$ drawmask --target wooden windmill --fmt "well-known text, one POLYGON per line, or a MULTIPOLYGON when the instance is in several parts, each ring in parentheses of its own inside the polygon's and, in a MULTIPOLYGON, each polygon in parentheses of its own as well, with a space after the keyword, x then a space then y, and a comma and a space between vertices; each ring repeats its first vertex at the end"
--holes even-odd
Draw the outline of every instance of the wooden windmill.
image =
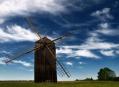
POLYGON ((27 22, 29 23, 30 27, 32 30, 36 35, 39 39, 35 42, 35 47, 32 49, 22 53, 11 58, 5 61, 7 63, 11 62, 16 59, 21 57, 26 54, 31 53, 33 50, 34 52, 34 58, 35 56, 34 61, 35 59, 34 64, 34 82, 57 82, 57 65, 59 65, 62 72, 68 77, 70 77, 70 74, 62 64, 62 62, 61 64, 57 58, 56 60, 56 52, 55 41, 56 41, 63 38, 65 36, 62 36, 53 40, 51 40, 46 37, 41 37, 41 36, 36 30, 32 24, 32 22, 30 18, 27 18, 27 22))

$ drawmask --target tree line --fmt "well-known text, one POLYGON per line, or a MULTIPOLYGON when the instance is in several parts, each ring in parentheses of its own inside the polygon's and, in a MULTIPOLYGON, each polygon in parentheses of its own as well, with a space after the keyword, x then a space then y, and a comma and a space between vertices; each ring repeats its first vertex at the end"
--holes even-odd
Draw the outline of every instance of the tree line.
MULTIPOLYGON (((97 77, 99 78, 96 80, 101 81, 119 81, 119 77, 117 77, 115 72, 109 68, 107 67, 103 67, 105 68, 101 68, 97 74, 99 75, 97 77)), ((90 78, 83 79, 86 81, 93 81, 93 78, 92 77, 90 78)), ((76 81, 79 81, 77 78, 76 81)))

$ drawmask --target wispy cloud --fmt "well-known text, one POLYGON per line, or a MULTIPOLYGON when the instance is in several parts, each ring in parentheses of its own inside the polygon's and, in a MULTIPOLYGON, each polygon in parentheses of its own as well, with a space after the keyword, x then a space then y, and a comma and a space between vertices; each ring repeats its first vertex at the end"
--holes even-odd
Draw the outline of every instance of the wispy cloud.
POLYGON ((119 35, 119 33, 117 32, 119 32, 118 28, 116 29, 111 26, 113 24, 119 24, 117 23, 109 23, 109 20, 114 18, 114 17, 111 13, 111 8, 103 8, 102 10, 98 10, 92 13, 91 16, 96 17, 96 20, 101 20, 102 24, 101 22, 98 26, 98 29, 94 32, 97 33, 105 35, 109 35, 112 36, 119 35))
POLYGON ((66 54, 72 54, 73 52, 73 50, 68 48, 58 48, 60 49, 56 49, 56 53, 59 54, 63 54, 61 53, 66 54))
POLYGON ((5 21, 5 19, 1 18, 0 19, 0 24, 3 24, 5 21))
POLYGON ((0 52, 0 54, 9 54, 10 55, 12 53, 4 50, 0 52))
POLYGON ((79 50, 77 51, 76 52, 77 58, 78 56, 81 57, 85 57, 95 59, 101 58, 100 57, 93 53, 89 50, 79 50))
POLYGON ((116 54, 118 54, 119 56, 119 50, 116 50, 116 54))
POLYGON ((12 26, 7 26, 7 28, 6 29, 0 28, 0 43, 6 42, 17 41, 36 41, 38 39, 32 31, 29 30, 31 29, 26 29, 18 25, 14 25, 12 26))
POLYGON ((84 49, 81 50, 79 47, 78 48, 77 47, 75 48, 75 46, 62 46, 62 47, 60 47, 60 49, 58 49, 56 51, 57 52, 57 55, 65 54, 67 57, 75 57, 75 58, 85 57, 86 58, 98 59, 100 57, 90 51, 90 50, 84 50, 84 49), (75 49, 75 50, 74 49, 75 49))
POLYGON ((90 0, 92 1, 84 0, 67 0, 65 1, 69 1, 69 3, 65 3, 66 7, 68 7, 68 8, 76 10, 81 11, 87 8, 92 6, 93 5, 102 3, 102 2, 106 0, 90 0))
POLYGON ((53 14, 57 14, 56 13, 61 11, 65 9, 61 2, 63 1, 53 0, 29 0, 31 1, 27 0, 19 0, 21 1, 17 0, 13 0, 9 1, 10 0, 5 0, 1 2, 0 3, 0 14, 1 12, 0 17, 0 23, 2 24, 7 18, 8 17, 20 15, 29 15, 30 13, 34 13, 38 12, 36 13, 48 12, 53 14))
POLYGON ((1 57, 0 58, 0 65, 5 65, 5 62, 2 62, 7 58, 1 57))
POLYGON ((90 35, 85 42, 81 45, 80 44, 80 49, 88 49, 92 50, 97 49, 104 49, 102 50, 107 49, 108 50, 109 49, 118 48, 119 46, 119 44, 116 44, 112 42, 108 42, 104 40, 106 39, 104 37, 100 38, 100 34, 101 36, 106 35, 110 36, 111 34, 111 36, 114 35, 112 36, 117 35, 117 30, 114 29, 114 30, 107 27, 112 26, 107 23, 102 23, 104 24, 101 23, 99 27, 99 28, 92 32, 89 32, 89 36, 90 35), (101 35, 102 34, 104 35, 101 35))
POLYGON ((106 42, 91 42, 87 43, 88 42, 84 43, 81 45, 76 45, 66 46, 62 46, 65 48, 74 49, 87 50, 97 50, 106 49, 104 50, 108 49, 111 49, 119 47, 119 44, 116 44, 109 42, 110 43, 106 42))
MULTIPOLYGON (((33 67, 33 64, 30 63, 25 61, 19 60, 13 60, 12 63, 9 64, 20 64, 25 67, 33 67)), ((0 57, 0 65, 7 65, 5 64, 7 63, 3 62, 9 58, 4 57, 0 57)))
POLYGON ((56 13, 61 12, 65 10, 65 8, 63 4, 64 1, 67 1, 65 0, 60 0, 62 1, 56 0, 29 0, 31 1, 27 0, 19 0, 21 1, 17 0, 10 0, 12 1, 7 0, 3 0, 0 4, 0 14, 1 12, 0 17, 1 23, 5 20, 1 20, 7 18, 5 17, 20 15, 28 15, 30 13, 34 13, 38 12, 36 13, 48 12, 52 14, 58 14, 56 13))
POLYGON ((66 62, 66 65, 68 65, 72 66, 74 64, 71 62, 66 62))
POLYGON ((30 63, 25 61, 18 60, 14 60, 13 63, 20 64, 26 67, 31 67, 34 66, 30 63))
POLYGON ((114 36, 119 35, 118 31, 119 33, 119 30, 117 29, 113 29, 110 24, 105 22, 106 23, 102 23, 99 25, 99 29, 95 32, 105 35, 114 36))
POLYGON ((114 50, 101 50, 101 52, 100 50, 101 54, 103 54, 105 56, 115 56, 114 50))
POLYGON ((92 42, 83 44, 82 45, 78 47, 81 49, 95 50, 104 49, 110 49, 119 47, 119 44, 115 44, 111 42, 92 42))
POLYGON ((108 19, 113 19, 113 17, 110 13, 110 10, 112 9, 108 8, 103 8, 102 10, 98 10, 92 13, 91 16, 97 17, 98 19, 102 21, 106 21, 108 19))
POLYGON ((86 63, 81 61, 77 63, 81 64, 79 65, 85 65, 86 63))

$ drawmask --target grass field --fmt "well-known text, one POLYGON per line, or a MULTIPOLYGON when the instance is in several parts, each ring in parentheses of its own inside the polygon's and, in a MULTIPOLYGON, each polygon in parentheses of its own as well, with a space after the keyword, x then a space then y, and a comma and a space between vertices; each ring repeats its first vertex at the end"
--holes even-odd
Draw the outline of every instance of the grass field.
POLYGON ((92 81, 94 82, 86 81, 81 81, 77 82, 65 82, 51 83, 36 83, 38 84, 31 82, 0 82, 0 87, 119 87, 119 82, 106 82, 92 81))

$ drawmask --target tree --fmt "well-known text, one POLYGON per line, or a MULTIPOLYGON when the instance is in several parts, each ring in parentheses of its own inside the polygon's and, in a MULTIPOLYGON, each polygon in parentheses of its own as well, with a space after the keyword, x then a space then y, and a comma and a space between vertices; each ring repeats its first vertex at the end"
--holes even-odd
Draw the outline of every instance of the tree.
POLYGON ((116 77, 116 76, 115 72, 112 70, 106 67, 101 69, 100 69, 98 73, 98 80, 114 80, 112 79, 116 77))

